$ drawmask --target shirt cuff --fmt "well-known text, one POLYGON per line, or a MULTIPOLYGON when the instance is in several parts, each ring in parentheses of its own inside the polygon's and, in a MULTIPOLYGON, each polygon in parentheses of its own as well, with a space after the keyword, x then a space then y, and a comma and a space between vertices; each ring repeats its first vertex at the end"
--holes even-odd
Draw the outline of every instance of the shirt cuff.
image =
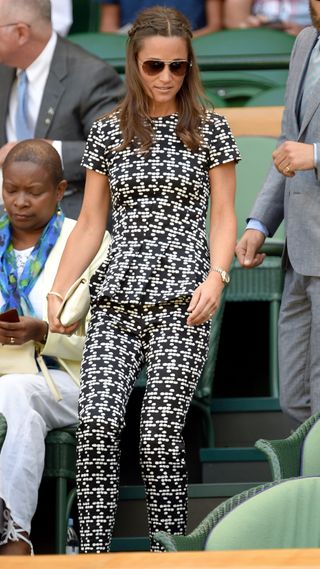
POLYGON ((313 147, 314 163, 314 167, 317 168, 318 168, 318 147, 317 143, 313 143, 313 147))
POLYGON ((267 228, 263 223, 256 219, 252 218, 251 217, 248 221, 246 228, 247 229, 252 229, 257 230, 261 232, 267 237, 269 236, 269 232, 267 228))

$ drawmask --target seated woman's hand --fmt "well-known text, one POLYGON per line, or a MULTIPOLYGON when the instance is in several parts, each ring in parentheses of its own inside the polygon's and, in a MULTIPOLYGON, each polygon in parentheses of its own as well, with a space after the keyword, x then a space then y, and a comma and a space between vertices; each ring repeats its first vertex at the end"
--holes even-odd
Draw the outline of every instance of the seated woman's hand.
POLYGON ((0 322, 0 343, 4 344, 21 345, 31 340, 38 342, 42 342, 46 336, 48 328, 48 324, 44 321, 39 319, 28 316, 20 316, 19 322, 0 322))

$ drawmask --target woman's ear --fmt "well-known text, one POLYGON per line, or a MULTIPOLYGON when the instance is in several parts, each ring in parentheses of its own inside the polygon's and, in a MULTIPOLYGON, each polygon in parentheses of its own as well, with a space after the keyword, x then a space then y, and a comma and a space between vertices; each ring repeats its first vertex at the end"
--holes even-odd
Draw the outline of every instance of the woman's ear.
POLYGON ((57 186, 57 192, 56 196, 57 198, 57 202, 60 202, 62 199, 64 195, 64 193, 68 185, 68 184, 67 180, 63 179, 64 180, 61 180, 57 186))

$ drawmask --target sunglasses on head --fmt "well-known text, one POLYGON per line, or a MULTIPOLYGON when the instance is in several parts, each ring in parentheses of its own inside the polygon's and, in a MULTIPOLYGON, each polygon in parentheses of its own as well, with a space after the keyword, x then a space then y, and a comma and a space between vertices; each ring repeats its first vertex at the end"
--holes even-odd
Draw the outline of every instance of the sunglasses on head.
POLYGON ((143 70, 146 74, 150 76, 154 76, 162 72, 165 66, 168 65, 170 71, 173 75, 180 76, 184 76, 192 65, 193 64, 186 60, 180 60, 164 61, 156 59, 151 59, 140 62, 143 70))

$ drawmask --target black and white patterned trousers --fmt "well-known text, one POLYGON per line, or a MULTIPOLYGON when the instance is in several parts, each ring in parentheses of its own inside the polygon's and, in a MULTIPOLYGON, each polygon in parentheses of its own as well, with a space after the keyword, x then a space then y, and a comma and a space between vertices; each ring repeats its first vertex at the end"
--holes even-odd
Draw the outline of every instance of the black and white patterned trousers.
POLYGON ((109 551, 117 505, 119 488, 120 438, 125 420, 125 411, 129 396, 142 366, 147 363, 148 377, 141 413, 140 432, 140 462, 146 493, 149 529, 150 536, 160 530, 181 534, 185 534, 187 519, 187 478, 184 443, 182 433, 191 399, 207 355, 210 323, 192 327, 186 325, 189 297, 153 305, 120 304, 107 299, 93 309, 84 352, 81 375, 81 388, 79 406, 80 426, 78 432, 77 484, 81 545, 83 553, 109 551))

